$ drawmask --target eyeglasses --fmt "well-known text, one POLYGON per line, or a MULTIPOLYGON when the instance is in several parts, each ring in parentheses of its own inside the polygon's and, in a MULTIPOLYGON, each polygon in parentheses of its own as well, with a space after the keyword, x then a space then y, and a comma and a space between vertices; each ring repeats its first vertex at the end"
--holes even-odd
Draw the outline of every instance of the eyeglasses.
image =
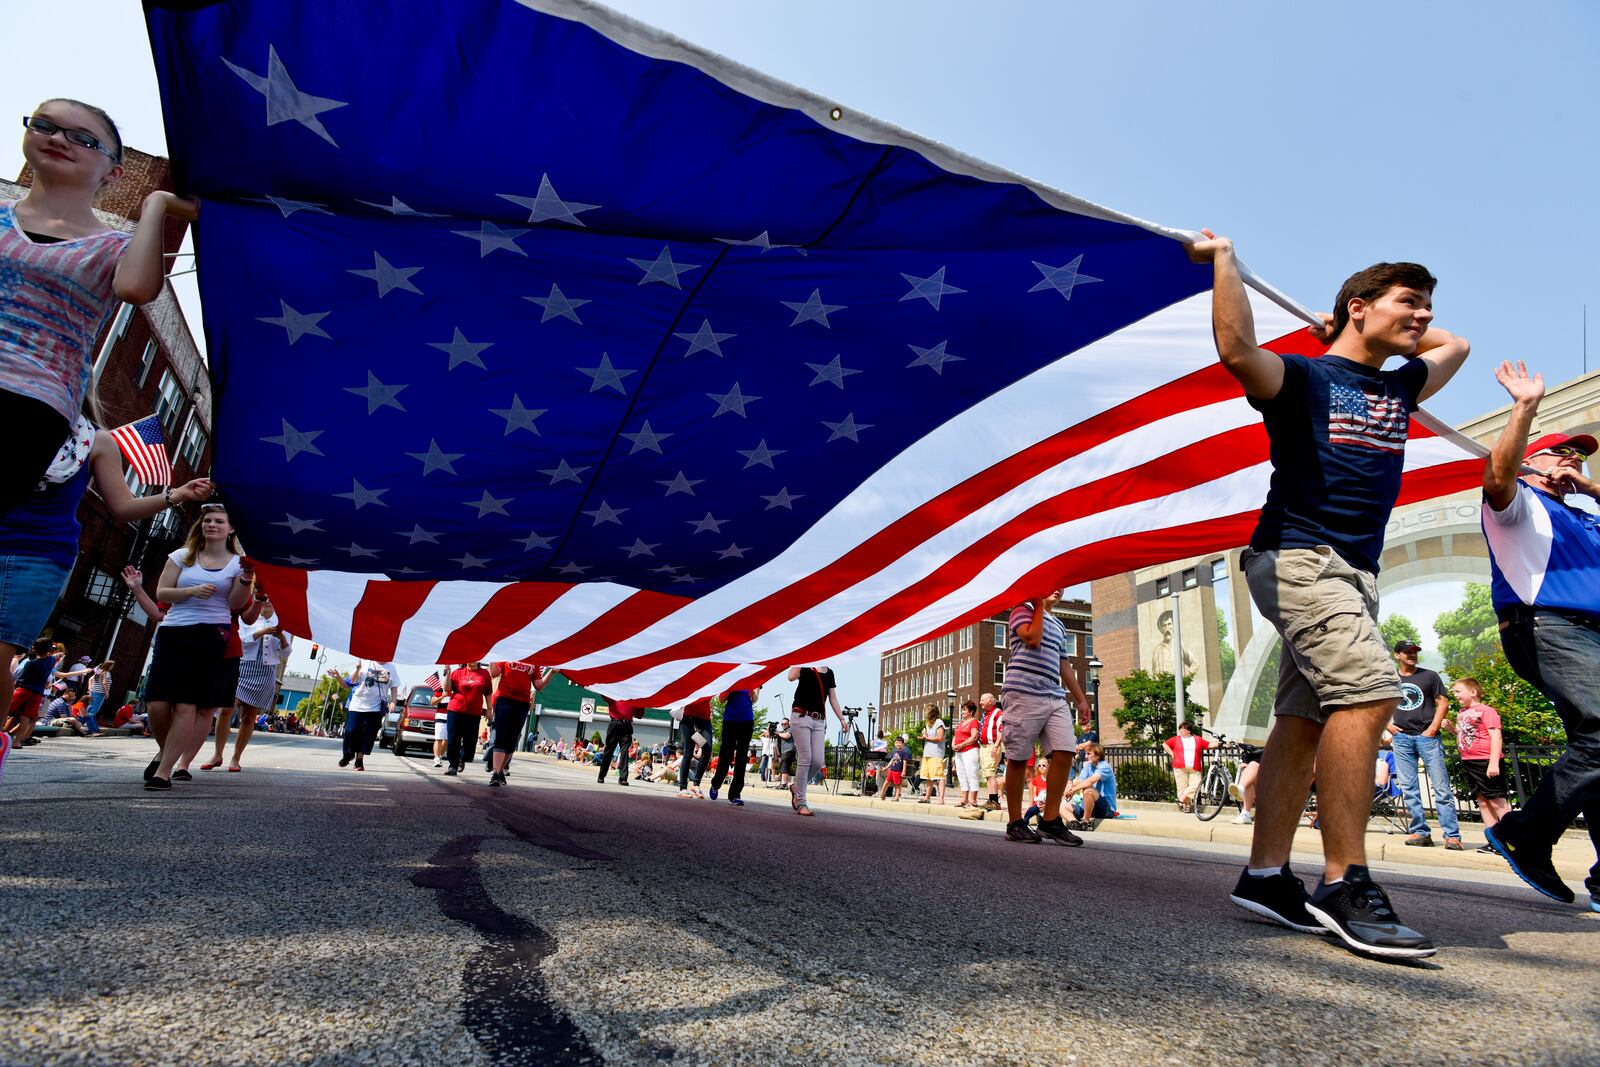
POLYGON ((103 153, 114 161, 119 159, 118 152, 109 147, 93 135, 83 130, 66 128, 39 116, 24 116, 22 122, 28 130, 42 137, 48 138, 58 132, 70 143, 103 153))
POLYGON ((1575 458, 1581 461, 1589 459, 1589 453, 1579 447, 1568 445, 1562 445, 1544 449, 1543 453, 1560 457, 1575 458))

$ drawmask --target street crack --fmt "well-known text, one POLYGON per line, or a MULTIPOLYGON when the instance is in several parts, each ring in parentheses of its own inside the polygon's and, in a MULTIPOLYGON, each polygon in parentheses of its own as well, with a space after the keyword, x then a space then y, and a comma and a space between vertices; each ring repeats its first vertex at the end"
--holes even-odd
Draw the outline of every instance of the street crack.
POLYGON ((603 1059, 569 1017, 556 1005, 545 984, 539 964, 556 949, 555 939, 541 928, 496 906, 484 887, 474 859, 484 837, 469 834, 446 842, 425 866, 411 876, 412 885, 434 891, 439 908, 446 917, 475 929, 487 942, 464 967, 463 1019, 468 1029, 496 1064, 572 1067, 603 1064, 603 1059))

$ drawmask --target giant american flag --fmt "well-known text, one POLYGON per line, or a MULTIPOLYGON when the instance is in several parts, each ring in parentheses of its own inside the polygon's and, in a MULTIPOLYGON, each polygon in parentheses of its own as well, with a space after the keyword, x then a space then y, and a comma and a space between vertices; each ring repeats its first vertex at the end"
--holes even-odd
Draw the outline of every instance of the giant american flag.
MULTIPOLYGON (((215 473, 288 630, 367 658, 415 663, 529 657, 615 696, 664 706, 766 678, 788 665, 913 642, 1059 585, 1244 542, 1267 489, 1267 443, 1258 417, 1214 357, 1209 322, 1211 269, 1187 261, 1183 234, 1060 193, 772 79, 591 4, 564 0, 407 0, 384 6, 238 0, 223 5, 146 5, 180 185, 205 199, 197 250, 216 401, 215 473)), ((1402 500, 1470 485, 1481 463, 1426 418, 1413 422, 1402 500)), ((1279 351, 1316 351, 1290 301, 1255 281, 1258 333, 1279 351)))

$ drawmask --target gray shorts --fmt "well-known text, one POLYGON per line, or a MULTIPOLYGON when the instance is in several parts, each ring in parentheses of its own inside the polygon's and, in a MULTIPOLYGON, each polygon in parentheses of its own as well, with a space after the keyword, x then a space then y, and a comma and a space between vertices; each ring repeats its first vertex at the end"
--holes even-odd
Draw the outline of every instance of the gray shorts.
POLYGON ((1250 593, 1258 610, 1283 638, 1274 713, 1324 721, 1337 708, 1400 699, 1397 670, 1378 629, 1378 599, 1375 575, 1352 567, 1328 546, 1257 552, 1245 549, 1241 561, 1250 593))
POLYGON ((1073 751, 1076 746, 1073 715, 1064 696, 1044 696, 1007 690, 1002 692, 1001 703, 1004 709, 1004 730, 1002 741, 1005 756, 1009 760, 1026 761, 1032 754, 1036 742, 1042 742, 1046 755, 1058 751, 1073 751))

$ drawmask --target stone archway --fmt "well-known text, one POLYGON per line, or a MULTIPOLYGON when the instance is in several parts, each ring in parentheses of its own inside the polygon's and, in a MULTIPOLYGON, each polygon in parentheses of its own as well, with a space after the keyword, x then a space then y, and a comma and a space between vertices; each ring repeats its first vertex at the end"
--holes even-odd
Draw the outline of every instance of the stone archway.
MULTIPOLYGON (((1480 501, 1476 496, 1458 496, 1432 500, 1395 511, 1388 526, 1379 580, 1380 602, 1385 595, 1418 585, 1451 581, 1487 583, 1490 576, 1488 549, 1480 528, 1480 501)), ((1254 721, 1250 721, 1250 702, 1280 641, 1275 631, 1256 620, 1213 721, 1213 729, 1232 738, 1242 738, 1260 743, 1270 727, 1270 708, 1259 709, 1254 721)))

